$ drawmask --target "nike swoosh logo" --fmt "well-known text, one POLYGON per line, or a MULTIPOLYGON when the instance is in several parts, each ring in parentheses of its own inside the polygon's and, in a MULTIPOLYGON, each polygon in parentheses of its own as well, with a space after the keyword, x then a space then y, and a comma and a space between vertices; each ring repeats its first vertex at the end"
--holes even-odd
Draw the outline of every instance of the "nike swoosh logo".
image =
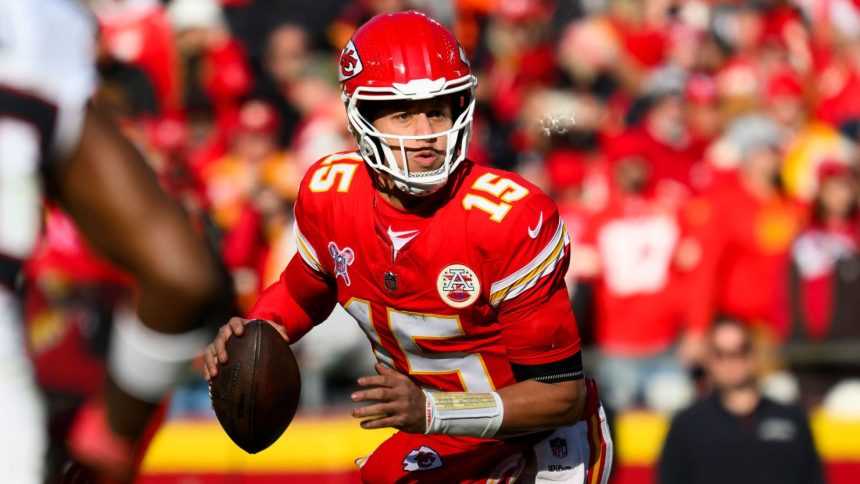
POLYGON ((537 224, 534 229, 533 229, 529 227, 528 229, 528 233, 531 238, 534 239, 536 238, 542 225, 543 220, 542 217, 542 212, 540 212, 540 216, 537 224))
POLYGON ((396 232, 392 230, 390 225, 388 229, 388 234, 391 241, 394 246, 397 250, 401 249, 404 246, 416 236, 418 235, 419 231, 415 230, 408 231, 396 232))

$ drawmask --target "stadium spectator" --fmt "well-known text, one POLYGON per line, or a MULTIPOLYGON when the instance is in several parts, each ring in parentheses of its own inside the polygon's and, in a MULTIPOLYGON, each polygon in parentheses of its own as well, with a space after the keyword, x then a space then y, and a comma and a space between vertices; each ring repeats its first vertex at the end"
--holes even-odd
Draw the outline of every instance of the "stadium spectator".
MULTIPOLYGON (((182 93, 183 105, 190 114, 198 114, 204 107, 212 117, 207 149, 193 157, 191 161, 193 169, 199 174, 213 161, 224 152, 231 127, 241 104, 252 88, 254 79, 244 47, 227 28, 221 9, 216 0, 173 0, 167 10, 175 32, 174 40, 179 58, 178 62, 182 73, 182 93)), ((185 118, 182 112, 175 118, 185 118)))
POLYGON ((224 234, 221 250, 224 261, 233 274, 237 292, 246 309, 248 302, 255 299, 263 284, 262 277, 271 245, 291 223, 290 210, 297 191, 301 173, 296 167, 291 154, 280 149, 277 142, 277 135, 279 120, 273 108, 263 101, 251 100, 242 105, 234 121, 229 151, 225 156, 211 163, 203 172, 203 179, 211 205, 213 219, 216 225, 224 234))
MULTIPOLYGON (((720 111, 720 106, 713 78, 709 75, 701 73, 694 73, 688 77, 685 87, 685 96, 688 108, 688 122, 693 145, 706 146, 717 139, 723 130, 723 118, 720 111)), ((694 177, 693 184, 699 186, 705 186, 705 182, 698 182, 694 177)))
POLYGON ((656 71, 647 78, 643 87, 643 95, 639 102, 643 111, 641 122, 637 120, 626 132, 617 137, 608 139, 605 150, 624 149, 624 145, 636 145, 651 164, 651 183, 655 184, 659 190, 671 190, 681 196, 688 196, 693 192, 692 175, 695 165, 701 160, 704 149, 703 145, 694 143, 687 120, 687 106, 684 94, 686 83, 686 73, 675 67, 667 67, 656 71))
POLYGON ((856 294, 857 285, 860 280, 854 273, 860 254, 860 219, 856 170, 840 161, 828 160, 820 165, 817 174, 819 189, 814 202, 811 224, 799 236, 792 248, 792 260, 794 269, 792 306, 795 325, 794 329, 801 332, 804 338, 815 340, 841 338, 860 334, 856 321, 860 320, 859 308, 851 294, 856 294))
POLYGON ((685 223, 689 225, 693 238, 699 245, 701 257, 694 271, 689 299, 690 323, 693 327, 705 328, 716 314, 734 314, 767 331, 773 339, 784 340, 788 332, 787 289, 786 272, 788 268, 790 245, 803 225, 804 213, 801 207, 784 193, 778 181, 784 138, 778 125, 771 118, 761 115, 747 115, 731 122, 726 135, 740 159, 738 170, 730 181, 714 188, 690 204, 686 209, 685 223))
POLYGON ((596 278, 595 297, 596 348, 601 352, 597 375, 605 388, 606 403, 615 411, 623 411, 642 404, 654 409, 671 413, 686 405, 692 397, 692 385, 674 350, 685 332, 683 316, 682 270, 675 264, 675 253, 682 235, 678 219, 679 204, 677 199, 656 190, 652 163, 641 155, 638 145, 628 144, 609 155, 612 185, 608 206, 592 217, 576 251, 577 257, 596 261, 595 272, 589 275, 584 267, 577 276, 596 278))
POLYGON ((266 100, 277 110, 280 119, 279 142, 282 146, 287 146, 291 142, 295 131, 302 119, 302 115, 288 97, 289 87, 298 81, 307 63, 311 60, 310 43, 307 31, 298 24, 288 23, 283 23, 274 28, 268 36, 265 53, 263 75, 259 76, 254 91, 254 96, 266 100))
POLYGON ((730 482, 740 484, 822 484, 824 480, 822 467, 804 411, 799 407, 780 404, 761 394, 757 386, 756 377, 760 355, 756 354, 748 323, 733 319, 721 319, 710 329, 705 367, 713 392, 673 418, 660 458, 657 483, 662 484, 705 484, 730 482))
POLYGON ((813 210, 811 224, 804 229, 792 246, 791 298, 792 320, 791 341, 814 353, 816 358, 795 362, 791 368, 798 375, 803 395, 823 395, 841 380, 856 374, 856 351, 847 345, 860 345, 860 309, 855 296, 860 293, 860 203, 856 169, 837 160, 827 160, 819 166, 817 180, 818 192, 813 202, 813 210))
POLYGON ((766 84, 765 97, 765 106, 771 115, 780 125, 786 141, 784 159, 781 170, 782 180, 788 195, 805 203, 810 203, 816 191, 817 168, 824 160, 833 159, 852 162, 856 156, 856 150, 849 141, 832 125, 810 117, 802 79, 790 69, 783 66, 771 75, 766 84))

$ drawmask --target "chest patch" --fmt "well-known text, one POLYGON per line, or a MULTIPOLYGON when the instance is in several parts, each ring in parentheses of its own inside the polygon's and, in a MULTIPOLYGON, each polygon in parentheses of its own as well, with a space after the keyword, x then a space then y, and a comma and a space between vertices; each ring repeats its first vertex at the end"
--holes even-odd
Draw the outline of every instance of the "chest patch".
POLYGON ((335 277, 343 277, 344 281, 347 286, 350 286, 351 282, 348 272, 348 267, 354 262, 355 258, 354 252, 351 248, 347 247, 342 250, 338 248, 336 244, 332 241, 328 246, 330 254, 333 258, 335 270, 335 277))
POLYGON ((463 308, 473 303, 478 297, 480 293, 480 283, 478 278, 474 271, 465 265, 459 264, 451 264, 442 269, 437 278, 437 290, 442 300, 448 305, 455 308, 463 308))

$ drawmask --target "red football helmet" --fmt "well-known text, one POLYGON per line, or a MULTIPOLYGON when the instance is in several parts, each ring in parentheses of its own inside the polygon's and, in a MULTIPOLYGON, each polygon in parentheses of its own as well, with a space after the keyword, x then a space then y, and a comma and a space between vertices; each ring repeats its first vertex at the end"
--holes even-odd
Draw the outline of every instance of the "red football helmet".
POLYGON ((361 155, 370 167, 391 177, 399 189, 415 195, 425 195, 431 193, 446 183, 448 177, 465 157, 471 133, 475 99, 474 92, 477 83, 463 49, 452 33, 438 22, 419 12, 411 11, 377 15, 358 29, 342 51, 339 64, 339 79, 351 129, 359 144, 361 155), (421 136, 401 136, 379 132, 361 112, 360 101, 417 100, 454 95, 453 127, 447 131, 421 136), (403 140, 436 138, 447 136, 447 146, 443 166, 431 172, 409 173, 403 140), (398 140, 404 165, 399 166, 388 140, 398 140))

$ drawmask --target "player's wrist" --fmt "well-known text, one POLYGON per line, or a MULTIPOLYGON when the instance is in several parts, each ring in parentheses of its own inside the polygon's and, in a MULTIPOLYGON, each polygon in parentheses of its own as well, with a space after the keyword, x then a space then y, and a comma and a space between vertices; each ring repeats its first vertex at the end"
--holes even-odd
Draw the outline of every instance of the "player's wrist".
POLYGON ((425 434, 438 434, 487 438, 494 437, 502 425, 504 414, 504 408, 502 398, 496 392, 484 393, 456 392, 436 392, 423 390, 426 400, 425 408, 426 428, 425 434))

